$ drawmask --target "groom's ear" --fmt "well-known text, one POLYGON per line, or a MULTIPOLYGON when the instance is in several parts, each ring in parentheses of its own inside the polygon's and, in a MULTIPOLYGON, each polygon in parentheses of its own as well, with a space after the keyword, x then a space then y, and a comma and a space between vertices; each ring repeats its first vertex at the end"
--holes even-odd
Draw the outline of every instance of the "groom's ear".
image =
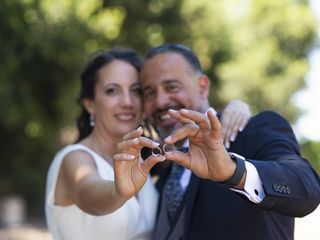
POLYGON ((203 98, 207 99, 209 96, 210 85, 211 83, 209 79, 205 74, 201 74, 198 79, 199 91, 200 89, 200 94, 203 98))

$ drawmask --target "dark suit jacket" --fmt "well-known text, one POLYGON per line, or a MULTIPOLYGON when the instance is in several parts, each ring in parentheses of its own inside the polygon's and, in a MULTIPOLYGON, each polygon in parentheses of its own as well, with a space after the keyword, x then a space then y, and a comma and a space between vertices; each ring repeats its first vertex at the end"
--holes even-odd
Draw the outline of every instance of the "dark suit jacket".
MULTIPOLYGON (((201 179, 192 174, 185 196, 184 203, 186 210, 184 226, 184 239, 193 239, 242 240, 278 240, 293 239, 294 229, 294 217, 302 217, 313 211, 318 205, 320 201, 320 180, 316 172, 310 167, 309 163, 300 156, 299 147, 289 124, 279 115, 270 111, 266 111, 257 115, 251 119, 243 132, 239 134, 236 140, 228 150, 242 155, 255 166, 262 181, 266 196, 260 204, 254 204, 245 197, 228 189, 213 181, 201 179)), ((165 173, 160 179, 158 186, 161 188, 166 177, 165 173)))

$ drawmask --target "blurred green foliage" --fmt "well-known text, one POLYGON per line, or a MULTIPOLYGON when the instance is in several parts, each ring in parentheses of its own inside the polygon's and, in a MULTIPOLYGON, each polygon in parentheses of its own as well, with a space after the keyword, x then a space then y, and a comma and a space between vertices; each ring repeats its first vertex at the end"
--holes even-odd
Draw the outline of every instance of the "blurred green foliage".
MULTIPOLYGON (((218 109, 231 99, 239 98, 248 102, 254 112, 266 109, 272 109, 280 112, 293 123, 300 113, 289 100, 292 94, 303 86, 303 78, 308 69, 307 55, 315 39, 315 22, 305 1, 293 0, 267 0, 243 1, 229 0, 222 1, 198 0, 141 0, 137 1, 113 0, 0 0, 0 107, 2 115, 0 119, 0 145, 1 153, 0 182, 0 195, 9 194, 20 194, 25 197, 31 214, 42 214, 43 208, 45 179, 48 167, 56 151, 64 144, 69 143, 72 138, 73 126, 79 109, 75 103, 77 97, 79 72, 89 55, 100 48, 127 47, 135 49, 142 55, 152 46, 166 42, 178 42, 186 44, 195 50, 212 82, 211 100, 218 109)), ((313 165, 319 169, 319 143, 308 142, 302 145, 304 152, 313 161, 313 165)))
POLYGON ((301 140, 301 144, 300 142, 301 147, 301 151, 303 156, 307 159, 312 161, 311 163, 319 175, 320 173, 320 142, 315 142, 308 140, 301 140))

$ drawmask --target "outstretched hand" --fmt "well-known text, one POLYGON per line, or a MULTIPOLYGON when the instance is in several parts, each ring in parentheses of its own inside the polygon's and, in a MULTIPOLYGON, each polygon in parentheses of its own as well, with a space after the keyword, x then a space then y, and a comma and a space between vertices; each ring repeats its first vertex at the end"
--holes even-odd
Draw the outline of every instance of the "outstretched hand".
POLYGON ((188 153, 184 153, 177 151, 169 154, 165 154, 166 159, 172 160, 191 170, 193 172, 199 177, 216 181, 225 181, 231 177, 235 170, 236 166, 229 156, 223 144, 221 136, 221 127, 219 121, 212 110, 209 110, 206 114, 184 109, 178 111, 174 110, 169 110, 169 115, 173 118, 185 124, 181 128, 177 129, 165 139, 165 143, 169 143, 173 144, 178 141, 187 138, 189 139, 189 149, 188 153))
POLYGON ((121 142, 118 143, 117 148, 117 153, 113 156, 114 164, 115 183, 116 189, 119 195, 128 199, 137 194, 141 189, 145 183, 148 177, 149 172, 154 165, 159 162, 165 160, 165 157, 161 155, 159 156, 149 156, 147 159, 143 160, 141 156, 141 148, 146 147, 153 148, 158 147, 159 144, 147 138, 142 136, 143 130, 140 126, 139 128, 126 134, 123 138, 121 142))

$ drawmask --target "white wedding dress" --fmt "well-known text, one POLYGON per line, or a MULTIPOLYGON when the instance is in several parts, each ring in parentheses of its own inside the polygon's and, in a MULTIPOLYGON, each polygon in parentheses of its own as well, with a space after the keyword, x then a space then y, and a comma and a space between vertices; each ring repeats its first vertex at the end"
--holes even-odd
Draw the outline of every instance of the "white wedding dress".
POLYGON ((45 208, 46 214, 46 219, 49 231, 52 233, 54 240, 139 240, 146 240, 151 238, 155 223, 158 200, 158 194, 154 186, 150 177, 148 179, 146 183, 139 193, 138 198, 134 197, 127 201, 121 208, 110 214, 102 216, 93 216, 84 212, 75 205, 63 206, 54 205, 54 194, 61 164, 64 156, 72 151, 81 150, 88 152, 94 158, 100 177, 106 180, 114 180, 114 172, 112 166, 100 156, 85 146, 80 144, 74 144, 66 147, 57 153, 49 169, 47 179, 45 208))

